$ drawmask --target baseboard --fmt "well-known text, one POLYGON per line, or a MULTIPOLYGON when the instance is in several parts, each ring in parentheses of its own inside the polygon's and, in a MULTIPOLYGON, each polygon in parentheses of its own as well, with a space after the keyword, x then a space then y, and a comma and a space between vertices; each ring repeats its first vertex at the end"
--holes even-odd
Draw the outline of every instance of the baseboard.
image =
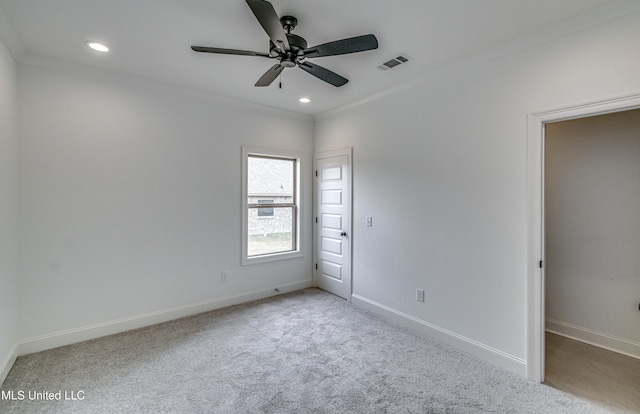
POLYGON ((17 351, 19 356, 42 351, 114 334, 144 327, 226 307, 253 301, 281 294, 304 289, 312 286, 312 280, 276 286, 266 289, 243 293, 236 295, 187 305, 103 323, 72 329, 28 339, 19 342, 17 351))
POLYGON ((568 337, 575 340, 606 349, 629 356, 640 359, 640 343, 592 330, 553 319, 546 319, 546 325, 545 330, 562 336, 568 337))
POLYGON ((446 343, 464 352, 472 355, 487 362, 500 367, 524 377, 526 376, 526 361, 496 349, 460 335, 404 313, 361 296, 353 294, 352 301, 354 305, 378 314, 386 318, 446 343))
POLYGON ((18 346, 16 343, 5 358, 0 364, 0 386, 3 384, 8 374, 16 360, 18 355, 18 346))

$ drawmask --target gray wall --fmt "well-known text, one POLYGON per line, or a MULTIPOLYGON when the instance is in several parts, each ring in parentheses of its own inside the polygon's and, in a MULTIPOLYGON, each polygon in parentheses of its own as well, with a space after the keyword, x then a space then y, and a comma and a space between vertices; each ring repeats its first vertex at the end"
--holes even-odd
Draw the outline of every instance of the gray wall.
POLYGON ((611 337, 636 344, 636 355, 640 358, 640 313, 637 306, 640 301, 640 110, 623 112, 555 123, 546 126, 545 162, 546 312, 548 320, 547 327, 555 331, 624 351, 630 352, 624 345, 611 343, 611 337))
POLYGON ((0 384, 4 380, 14 356, 13 351, 17 343, 18 301, 17 282, 17 144, 17 84, 16 63, 3 42, 0 39, 0 384))

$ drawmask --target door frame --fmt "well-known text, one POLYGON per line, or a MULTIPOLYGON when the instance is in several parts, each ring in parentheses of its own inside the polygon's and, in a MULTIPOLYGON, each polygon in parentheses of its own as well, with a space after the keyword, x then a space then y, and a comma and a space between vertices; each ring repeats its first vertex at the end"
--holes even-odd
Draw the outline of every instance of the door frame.
POLYGON ((318 287, 318 276, 315 264, 318 263, 319 258, 318 227, 317 219, 318 205, 319 202, 317 194, 318 184, 317 166, 319 158, 320 159, 347 155, 347 178, 346 182, 349 200, 348 214, 350 215, 349 226, 346 230, 348 235, 345 242, 348 244, 349 252, 347 265, 349 277, 345 282, 348 287, 347 301, 351 303, 353 290, 352 288, 353 272, 352 261, 353 263, 353 230, 353 176, 352 172, 353 156, 353 151, 352 147, 348 147, 316 153, 314 153, 313 160, 313 237, 313 261, 312 266, 313 282, 314 286, 318 287))
POLYGON ((527 210, 528 231, 527 242, 527 329, 526 351, 527 359, 526 371, 528 379, 540 383, 544 381, 545 357, 545 275, 544 256, 545 248, 544 219, 544 176, 545 124, 555 122, 630 110, 640 108, 640 94, 635 94, 622 97, 541 112, 528 114, 527 125, 527 210))

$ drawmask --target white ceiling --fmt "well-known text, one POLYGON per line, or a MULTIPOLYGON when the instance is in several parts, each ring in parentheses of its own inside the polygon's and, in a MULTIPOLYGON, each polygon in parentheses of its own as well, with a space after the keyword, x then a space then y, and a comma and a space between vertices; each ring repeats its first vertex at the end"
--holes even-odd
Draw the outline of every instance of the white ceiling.
POLYGON ((257 57, 220 55, 197 53, 190 50, 191 45, 221 47, 268 52, 268 38, 244 0, 0 0, 0 34, 18 61, 73 64, 136 76, 192 90, 202 91, 302 113, 316 114, 357 101, 473 56, 497 49, 501 45, 513 45, 514 41, 565 24, 579 30, 576 21, 590 17, 623 13, 633 2, 626 0, 281 0, 271 0, 277 13, 294 15, 300 21, 294 33, 306 38, 310 46, 372 32, 380 42, 377 50, 348 55, 312 59, 314 63, 321 65, 349 79, 349 83, 339 88, 327 84, 297 68, 287 69, 282 74, 283 89, 279 89, 277 80, 267 89, 252 86, 275 61, 257 57), (385 72, 378 70, 376 66, 402 52, 413 59, 410 63, 385 72), (102 41, 112 49, 108 54, 99 54, 85 47, 85 40, 102 41), (299 104, 298 99, 303 96, 311 98, 311 104, 299 104))

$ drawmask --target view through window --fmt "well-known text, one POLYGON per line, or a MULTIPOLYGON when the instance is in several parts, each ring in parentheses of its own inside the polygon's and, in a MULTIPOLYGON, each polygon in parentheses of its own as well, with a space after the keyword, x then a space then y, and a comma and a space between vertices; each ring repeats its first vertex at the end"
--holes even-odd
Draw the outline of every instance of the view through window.
POLYGON ((297 247, 296 226, 297 209, 296 191, 297 159, 291 159, 249 154, 247 160, 247 257, 269 255, 294 251, 297 247))

